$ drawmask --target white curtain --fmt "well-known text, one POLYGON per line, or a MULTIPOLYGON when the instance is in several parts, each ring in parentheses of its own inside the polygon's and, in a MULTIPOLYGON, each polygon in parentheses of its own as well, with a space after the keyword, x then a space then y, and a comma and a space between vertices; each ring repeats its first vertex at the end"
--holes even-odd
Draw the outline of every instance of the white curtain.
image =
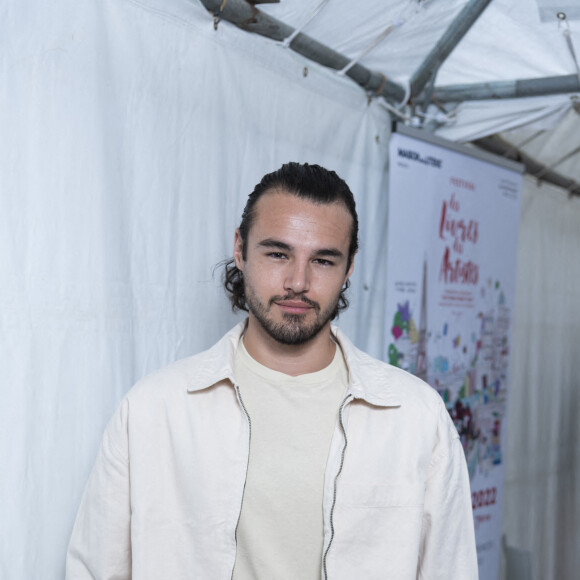
POLYGON ((384 245, 380 235, 386 222, 386 155, 390 126, 389 116, 354 84, 300 58, 288 50, 222 22, 215 32, 212 17, 198 4, 182 0, 59 0, 51 3, 31 0, 1 4, 0 13, 1 70, 0 97, 0 466, 0 577, 9 580, 62 579, 65 553, 75 514, 106 420, 135 380, 160 366, 208 347, 235 323, 213 265, 232 254, 233 234, 248 194, 264 174, 291 160, 319 163, 336 170, 352 187, 360 207, 362 238, 352 290, 352 309, 340 322, 361 346, 381 353, 382 307, 370 308, 370 298, 381 304, 384 282, 384 245))
POLYGON ((528 552, 531 558, 534 580, 571 580, 578 577, 580 562, 580 311, 579 303, 580 289, 580 199, 569 199, 565 193, 546 184, 538 186, 535 180, 524 179, 520 224, 512 366, 508 408, 503 517, 503 528, 508 545, 528 552))

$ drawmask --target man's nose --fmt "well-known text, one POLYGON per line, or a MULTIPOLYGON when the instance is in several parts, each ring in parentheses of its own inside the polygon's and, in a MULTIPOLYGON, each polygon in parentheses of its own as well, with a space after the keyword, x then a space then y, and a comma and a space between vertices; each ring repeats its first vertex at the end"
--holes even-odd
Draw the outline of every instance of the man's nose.
POLYGON ((285 290, 290 290, 295 293, 303 293, 309 290, 309 266, 307 262, 301 262, 295 261, 289 265, 287 275, 285 281, 285 290))

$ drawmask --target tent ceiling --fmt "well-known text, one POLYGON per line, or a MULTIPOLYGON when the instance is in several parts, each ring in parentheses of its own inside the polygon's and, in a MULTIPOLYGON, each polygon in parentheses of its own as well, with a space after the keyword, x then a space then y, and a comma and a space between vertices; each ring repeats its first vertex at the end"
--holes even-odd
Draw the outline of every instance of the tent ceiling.
MULTIPOLYGON (((354 3, 350 0, 330 0, 325 2, 315 18, 308 23, 314 4, 309 0, 280 1, 280 3, 260 5, 260 10, 302 31, 320 42, 350 58, 355 58, 386 30, 391 30, 379 44, 359 61, 369 69, 380 71, 388 77, 402 84, 406 84, 439 39, 468 2, 463 0, 364 0, 354 3)), ((475 23, 461 42, 460 49, 453 52, 440 69, 437 78, 437 85, 544 77, 577 73, 562 32, 567 26, 557 19, 558 7, 554 7, 553 20, 542 23, 536 0, 493 0, 475 23)), ((569 23, 576 45, 580 44, 580 25, 570 19, 569 23)), ((561 5, 571 4, 569 0, 561 5)))
MULTIPOLYGON (((541 165, 530 172, 532 176, 536 177, 540 180, 550 172, 554 172, 572 179, 575 183, 561 185, 575 195, 580 195, 580 102, 576 101, 576 108, 572 107, 564 116, 561 122, 552 129, 548 130, 536 127, 525 127, 502 133, 497 136, 511 145, 524 155, 536 160, 541 160, 541 165)), ((506 157, 511 155, 506 151, 506 157)))
POLYGON ((578 108, 573 108, 569 110, 562 121, 554 129, 547 131, 541 129, 537 130, 533 128, 523 128, 504 133, 501 136, 519 149, 532 157, 543 160, 547 166, 562 173, 570 175, 577 171, 580 164, 580 102, 578 108))
MULTIPOLYGON (((273 26, 265 25, 259 33, 269 35, 275 27, 281 48, 295 48, 305 37, 329 49, 342 58, 338 64, 324 63, 344 75, 344 67, 357 67, 365 82, 348 72, 369 91, 379 91, 409 121, 456 141, 470 141, 496 134, 515 145, 526 140, 531 130, 538 135, 525 145, 524 152, 537 158, 540 164, 549 167, 575 150, 580 144, 579 116, 574 108, 580 93, 580 16, 577 2, 552 0, 364 0, 323 0, 315 4, 310 0, 296 0, 274 3, 246 2, 242 0, 200 0, 215 14, 241 4, 250 11, 241 26, 252 31, 257 11, 279 22, 273 26), (457 36, 458 45, 442 59, 429 59, 449 32, 465 26, 469 10, 478 12, 457 36), (421 96, 416 95, 416 74, 428 62, 427 73, 434 73, 433 88, 428 84, 421 96), (464 91, 454 100, 443 96, 445 90, 460 87, 464 91), (540 94, 547 88, 549 96, 521 96, 540 94), (427 109, 423 103, 426 97, 431 104, 427 109), (538 125, 543 123, 542 132, 538 134, 538 125)), ((557 171, 580 184, 580 154, 574 154, 555 166, 557 171)))

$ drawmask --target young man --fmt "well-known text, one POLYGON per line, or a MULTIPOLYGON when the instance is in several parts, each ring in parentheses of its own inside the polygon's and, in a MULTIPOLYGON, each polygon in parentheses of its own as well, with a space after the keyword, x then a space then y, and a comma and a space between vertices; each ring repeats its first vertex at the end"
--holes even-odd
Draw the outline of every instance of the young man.
POLYGON ((347 185, 334 173, 315 165, 288 164, 263 178, 249 198, 234 243, 234 257, 226 266, 225 281, 234 309, 248 310, 248 317, 208 351, 179 362, 141 381, 130 391, 109 424, 75 524, 67 559, 67 579, 122 579, 281 580, 425 579, 470 580, 478 578, 468 476, 459 438, 437 393, 417 378, 359 352, 330 321, 348 304, 344 295, 358 246, 358 221, 353 197, 347 185))

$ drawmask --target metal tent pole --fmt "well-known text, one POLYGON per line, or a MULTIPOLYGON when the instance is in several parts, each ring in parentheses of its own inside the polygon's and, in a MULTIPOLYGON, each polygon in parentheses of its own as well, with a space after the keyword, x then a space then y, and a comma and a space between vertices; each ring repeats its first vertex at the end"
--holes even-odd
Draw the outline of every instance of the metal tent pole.
MULTIPOLYGON (((293 34, 294 29, 282 22, 262 12, 253 5, 243 0, 201 0, 202 4, 211 12, 216 23, 223 19, 245 30, 282 42, 293 34)), ((383 74, 372 71, 357 63, 350 68, 345 74, 360 85, 367 92, 384 98, 391 102, 399 103, 405 98, 406 92, 404 88, 398 84, 385 78, 383 74)), ((303 56, 324 66, 337 70, 342 70, 350 63, 350 59, 302 33, 298 33, 290 44, 290 48, 303 56)))
POLYGON ((429 80, 437 71, 441 65, 457 45, 469 29, 485 9, 492 0, 470 0, 464 7, 413 75, 410 81, 411 97, 417 96, 423 91, 429 80))
POLYGON ((455 102, 471 100, 499 99, 537 96, 580 92, 580 78, 575 74, 561 76, 493 82, 457 85, 436 88, 433 93, 433 99, 439 102, 455 102))

